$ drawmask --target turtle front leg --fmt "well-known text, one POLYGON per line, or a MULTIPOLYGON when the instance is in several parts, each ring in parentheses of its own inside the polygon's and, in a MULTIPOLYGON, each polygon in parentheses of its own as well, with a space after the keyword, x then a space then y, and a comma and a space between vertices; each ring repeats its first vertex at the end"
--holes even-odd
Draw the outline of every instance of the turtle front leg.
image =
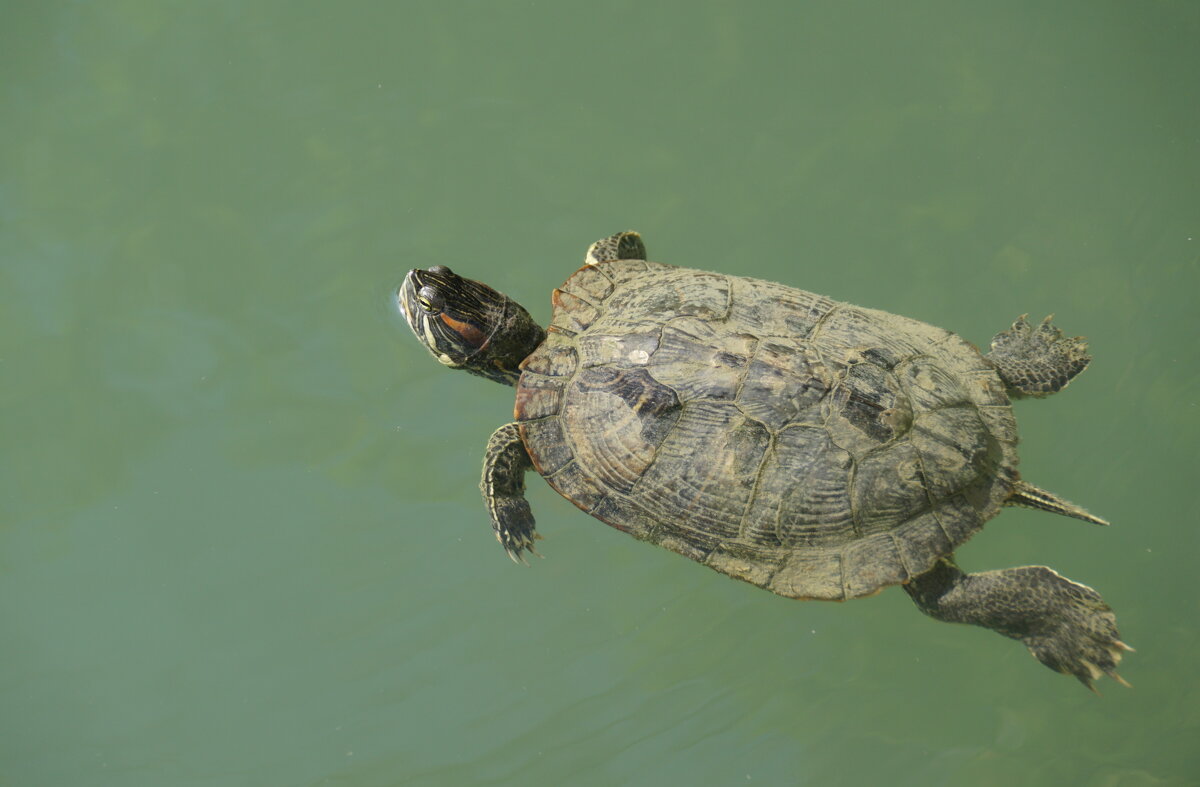
POLYGON ((585 255, 585 264, 590 265, 625 259, 647 260, 646 250, 639 233, 635 231, 620 232, 591 244, 585 255))
POLYGON ((911 580, 904 588, 924 613, 939 620, 979 625, 1023 642, 1040 662, 1059 672, 1072 675, 1093 690, 1092 681, 1105 674, 1124 685, 1128 685, 1115 671, 1124 651, 1133 650, 1121 641, 1113 612, 1097 592, 1087 586, 1070 581, 1047 567, 1030 566, 971 574, 963 573, 951 560, 942 559, 928 572, 911 580))
POLYGON ((540 537, 535 531, 535 521, 525 495, 524 475, 533 466, 514 422, 498 428, 490 437, 486 450, 480 488, 489 513, 496 537, 513 561, 528 565, 522 554, 522 549, 538 555, 532 541, 540 537))
POLYGON ((1083 337, 1065 337, 1059 329, 1052 324, 1052 314, 1034 328, 1026 320, 1027 315, 1023 315, 1015 321, 1010 329, 1001 332, 992 339, 990 351, 985 357, 993 364, 1008 389, 1009 395, 1018 398, 1025 396, 1045 397, 1062 389, 1091 362, 1091 357, 1087 352, 1087 344, 1083 337))

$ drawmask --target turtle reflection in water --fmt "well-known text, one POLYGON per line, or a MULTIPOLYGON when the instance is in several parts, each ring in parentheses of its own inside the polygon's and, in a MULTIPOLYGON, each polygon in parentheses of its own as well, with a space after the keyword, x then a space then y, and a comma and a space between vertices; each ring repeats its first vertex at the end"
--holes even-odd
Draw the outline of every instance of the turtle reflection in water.
POLYGON ((922 611, 938 620, 976 624, 1023 642, 1039 661, 1088 685, 1104 673, 1123 683, 1115 670, 1124 650, 1112 612, 1097 592, 1039 565, 968 574, 955 565, 952 553, 1006 505, 1027 506, 1106 525, 1080 507, 1021 480, 1017 472, 1017 430, 1009 398, 1046 396, 1064 388, 1091 360, 1081 339, 1066 338, 1047 320, 1036 326, 1021 318, 995 338, 987 355, 950 332, 904 317, 845 304, 779 284, 649 262, 639 234, 625 231, 591 245, 583 267, 553 293, 553 319, 545 331, 505 295, 439 265, 409 272, 397 296, 413 332, 442 364, 516 387, 515 420, 495 430, 486 448, 481 488, 497 539, 515 560, 534 550, 534 519, 524 495, 524 474, 531 468, 577 507, 621 531, 671 550, 716 570, 790 598, 840 600, 872 595, 888 585, 901 584, 922 611))

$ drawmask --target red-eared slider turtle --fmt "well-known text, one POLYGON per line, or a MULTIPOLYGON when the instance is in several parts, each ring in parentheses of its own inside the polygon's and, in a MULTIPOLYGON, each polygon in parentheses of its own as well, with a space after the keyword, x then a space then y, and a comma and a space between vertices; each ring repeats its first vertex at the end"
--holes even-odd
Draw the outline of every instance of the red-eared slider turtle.
POLYGON ((967 575, 954 564, 953 552, 1006 505, 1027 506, 1106 525, 1081 508, 1018 478, 1017 433, 1009 397, 1046 396, 1064 388, 1090 362, 1082 339, 1065 338, 1047 319, 1035 327, 1022 318, 996 336, 987 355, 954 334, 904 317, 846 304, 778 284, 649 262, 638 234, 626 231, 591 245, 584 266, 553 293, 553 321, 544 332, 516 302, 441 265, 409 272, 398 297, 411 329, 442 364, 516 387, 515 420, 495 431, 486 448, 481 489, 497 538, 514 560, 534 551, 535 523, 524 495, 524 473, 533 468, 575 506, 618 529, 785 597, 840 600, 865 596, 900 583, 923 612, 939 620, 977 624, 1022 641, 1041 662, 1086 684, 1106 673, 1113 678, 1123 650, 1113 614, 1097 592, 1038 565, 967 575))

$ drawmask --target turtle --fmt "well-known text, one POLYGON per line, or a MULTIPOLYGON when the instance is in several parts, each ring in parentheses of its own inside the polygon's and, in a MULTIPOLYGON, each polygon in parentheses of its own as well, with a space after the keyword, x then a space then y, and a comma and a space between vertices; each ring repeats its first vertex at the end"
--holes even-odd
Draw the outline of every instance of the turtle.
POLYGON ((1024 315, 994 337, 987 353, 949 331, 906 317, 852 305, 773 282, 650 262, 641 235, 627 230, 591 244, 580 269, 552 294, 553 318, 545 330, 514 300, 441 264, 409 271, 396 297, 414 334, 443 365, 515 387, 514 421, 495 429, 486 446, 480 487, 495 536, 515 562, 537 553, 535 521, 525 495, 525 474, 532 469, 575 506, 618 530, 661 546, 734 578, 796 600, 848 600, 900 584, 922 612, 938 620, 979 625, 1022 642, 1040 662, 1091 687, 1103 674, 1128 686, 1115 670, 1125 651, 1112 610, 1095 590, 1039 565, 967 574, 956 563, 953 552, 1005 506, 1024 506, 1107 526, 1083 508, 1020 479, 1012 399, 1046 397, 1066 387, 1092 360, 1083 337, 1066 338, 1049 317, 1034 326, 1024 315))

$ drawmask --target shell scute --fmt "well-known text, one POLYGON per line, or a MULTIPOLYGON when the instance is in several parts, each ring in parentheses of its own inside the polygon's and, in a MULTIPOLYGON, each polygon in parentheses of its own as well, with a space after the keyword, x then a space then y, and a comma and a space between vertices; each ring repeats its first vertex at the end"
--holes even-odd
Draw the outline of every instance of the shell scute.
POLYGON ((521 376, 521 383, 518 387, 514 409, 514 416, 517 421, 535 420, 558 414, 561 410, 565 386, 562 379, 526 373, 521 376))
POLYGON ((732 400, 736 394, 757 341, 754 337, 743 334, 719 333, 711 323, 694 318, 686 318, 672 321, 663 327, 658 347, 648 360, 655 379, 675 390, 683 401, 702 399, 732 400))
POLYGON ((593 367, 581 371, 572 385, 571 397, 563 410, 563 418, 567 423, 577 451, 586 458, 590 472, 607 487, 622 493, 628 493, 654 460, 661 443, 678 418, 680 403, 671 391, 657 384, 644 369, 616 369, 609 367, 593 367))
POLYGON ((934 359, 921 357, 905 364, 898 373, 898 378, 913 408, 916 413, 955 406, 970 401, 970 398, 958 380, 945 371, 934 359))
POLYGON ((843 563, 843 590, 845 598, 857 598, 873 594, 886 585, 901 583, 909 579, 896 544, 891 533, 878 533, 849 543, 844 547, 841 555, 843 563))
POLYGON ((552 301, 554 308, 554 315, 551 325, 561 331, 577 334, 585 330, 593 324, 600 313, 599 309, 588 301, 568 291, 560 289, 555 289, 552 294, 552 301))
POLYGON ((769 436, 762 425, 747 419, 731 406, 715 402, 693 402, 682 408, 679 417, 659 447, 653 462, 635 486, 636 497, 665 527, 681 537, 699 542, 716 542, 737 539, 743 514, 751 499, 760 464, 769 443, 769 436))
POLYGON ((562 290, 583 298, 593 303, 599 303, 609 296, 615 287, 610 277, 605 271, 605 265, 585 265, 564 283, 562 290))
MULTIPOLYGON (((729 307, 729 288, 728 277, 716 274, 668 268, 627 282, 615 290, 604 303, 610 315, 618 315, 627 320, 646 320, 658 324, 678 317, 695 317, 705 320, 716 320, 725 318, 729 307), (646 279, 645 286, 636 286, 641 279, 646 279)), ((633 265, 637 262, 622 262, 603 265, 608 272, 620 266, 633 265)))
POLYGON ((769 339, 759 342, 752 361, 747 366, 737 398, 737 406, 748 416, 760 421, 774 431, 778 431, 790 423, 818 418, 812 409, 820 404, 831 384, 826 378, 824 367, 812 357, 804 345, 779 339, 769 339))
POLYGON ((520 422, 519 431, 535 470, 540 474, 549 478, 574 459, 574 453, 564 436, 561 420, 557 415, 537 420, 520 422))
POLYGON ((927 491, 927 484, 917 450, 910 444, 905 442, 871 454, 856 463, 851 496, 861 532, 865 534, 891 531, 898 523, 902 523, 930 509, 931 505, 927 491))
POLYGON ((975 408, 968 406, 956 406, 924 414, 915 420, 911 434, 912 444, 919 456, 928 490, 934 498, 947 498, 981 482, 995 477, 1003 456, 1000 445, 987 429, 975 408))
MULTIPOLYGON (((642 540, 651 540, 658 527, 656 517, 643 507, 623 496, 615 494, 607 494, 589 513, 616 528, 642 540)), ((705 553, 697 547, 692 547, 693 553, 685 555, 700 561, 705 553)), ((679 548, 672 550, 684 554, 679 548)))
POLYGON ((771 282, 738 277, 729 277, 732 295, 729 322, 743 327, 748 331, 763 337, 785 337, 791 340, 806 340, 831 311, 837 306, 836 302, 823 296, 771 282))
POLYGON ((717 548, 705 557, 704 564, 720 572, 741 580, 760 586, 766 586, 779 567, 763 560, 758 556, 732 552, 717 548))
POLYGON ((939 501, 933 510, 934 516, 951 543, 955 545, 960 544, 980 529, 983 525, 983 521, 976 506, 969 502, 965 494, 958 494, 939 501))
POLYGON ((955 548, 941 524, 934 509, 930 509, 900 524, 893 532, 901 561, 909 576, 916 576, 928 570, 939 557, 950 554, 955 548))
POLYGON ((912 420, 911 408, 898 383, 891 373, 871 363, 856 363, 846 368, 843 378, 835 387, 828 399, 829 411, 826 425, 837 444, 859 457, 907 433, 912 420))
POLYGON ((547 478, 548 482, 563 493, 566 498, 583 511, 595 515, 595 510, 609 494, 609 489, 588 470, 583 469, 578 462, 573 459, 562 466, 547 478))
POLYGON ((549 333, 546 339, 538 349, 522 361, 519 368, 524 372, 529 372, 538 375, 554 377, 568 377, 573 374, 578 364, 578 352, 569 339, 561 334, 549 333))
POLYGON ((787 555, 784 563, 772 577, 766 587, 776 594, 790 598, 828 600, 843 600, 847 597, 843 581, 843 570, 841 552, 835 549, 817 549, 813 550, 796 550, 787 555))
POLYGON ((658 329, 645 332, 613 333, 606 334, 590 332, 578 338, 577 343, 580 359, 580 365, 585 368, 606 365, 617 367, 645 366, 658 348, 660 332, 658 329))

